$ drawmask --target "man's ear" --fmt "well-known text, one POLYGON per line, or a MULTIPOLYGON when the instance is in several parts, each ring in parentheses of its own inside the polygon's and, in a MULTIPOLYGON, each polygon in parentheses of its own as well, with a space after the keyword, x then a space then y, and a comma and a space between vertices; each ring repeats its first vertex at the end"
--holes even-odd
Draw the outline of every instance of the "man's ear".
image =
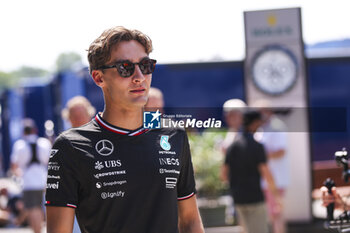
POLYGON ((97 86, 102 87, 102 86, 104 83, 103 76, 103 72, 100 70, 93 70, 91 74, 91 75, 93 79, 93 80, 97 86))

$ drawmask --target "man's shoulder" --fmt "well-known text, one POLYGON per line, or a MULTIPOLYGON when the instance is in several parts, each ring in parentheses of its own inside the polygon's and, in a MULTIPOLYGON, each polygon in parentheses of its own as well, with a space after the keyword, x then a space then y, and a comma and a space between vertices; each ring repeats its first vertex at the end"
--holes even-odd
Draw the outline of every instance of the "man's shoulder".
POLYGON ((55 143, 55 144, 64 142, 75 141, 85 140, 94 137, 95 134, 101 132, 100 128, 92 121, 80 127, 72 128, 68 129, 60 133, 58 137, 56 138, 55 143))
POLYGON ((72 137, 75 137, 81 135, 85 135, 89 133, 89 132, 93 133, 94 132, 101 132, 99 127, 98 126, 94 121, 90 121, 90 122, 82 126, 68 129, 62 132, 59 136, 64 137, 68 139, 72 137))
POLYGON ((27 145, 26 141, 22 139, 18 139, 18 141, 17 139, 13 145, 13 151, 15 150, 19 150, 23 148, 27 147, 27 145))
POLYGON ((249 136, 241 134, 237 136, 234 141, 231 145, 233 147, 253 147, 251 146, 263 147, 263 144, 254 139, 254 137, 253 136, 249 136))
POLYGON ((51 143, 49 139, 43 137, 39 137, 37 140, 37 144, 40 146, 42 146, 51 147, 51 143))
POLYGON ((17 145, 25 145, 26 143, 27 142, 23 139, 19 139, 14 142, 14 146, 17 145))
POLYGON ((283 122, 280 118, 273 116, 270 120, 267 126, 266 127, 267 132, 286 132, 287 128, 287 126, 284 121, 283 122))
POLYGON ((249 147, 256 148, 260 149, 265 147, 264 146, 261 142, 257 141, 254 137, 250 137, 247 141, 247 146, 249 147))

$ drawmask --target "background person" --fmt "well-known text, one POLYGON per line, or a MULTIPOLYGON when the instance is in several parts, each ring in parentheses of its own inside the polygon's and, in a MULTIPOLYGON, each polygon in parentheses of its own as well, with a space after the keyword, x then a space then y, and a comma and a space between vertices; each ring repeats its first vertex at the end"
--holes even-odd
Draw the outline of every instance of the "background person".
POLYGON ((261 124, 261 114, 256 111, 248 111, 244 114, 243 129, 243 133, 237 136, 237 137, 233 143, 227 150, 223 174, 225 179, 229 181, 234 202, 238 215, 240 225, 241 225, 246 233, 268 233, 268 223, 266 205, 265 205, 263 192, 260 183, 261 177, 267 181, 268 187, 276 197, 278 200, 279 196, 271 173, 266 163, 266 155, 263 145, 258 142, 254 139, 253 135, 260 126, 261 124))
MULTIPOLYGON (((255 135, 255 137, 259 142, 263 144, 266 151, 268 164, 277 186, 282 202, 285 195, 289 182, 289 169, 287 151, 288 144, 287 139, 287 128, 283 121, 278 118, 274 113, 270 103, 266 100, 261 100, 253 105, 258 108, 262 116, 263 124, 255 135)), ((262 183, 268 209, 269 217, 272 227, 274 233, 286 233, 286 223, 283 210, 268 188, 266 182, 262 183)))
MULTIPOLYGON (((43 194, 46 186, 47 168, 51 147, 50 141, 46 138, 38 137, 37 132, 37 127, 32 119, 24 119, 23 124, 23 138, 16 141, 13 147, 11 157, 11 169, 13 173, 22 177, 23 183, 23 200, 25 211, 23 214, 27 216, 28 222, 32 230, 36 233, 40 233, 41 231, 44 220, 43 207, 43 194)), ((22 214, 19 218, 25 218, 22 214)))
MULTIPOLYGON (((226 152, 228 147, 232 145, 236 137, 242 129, 243 118, 243 114, 246 108, 246 105, 244 101, 240 99, 228 99, 223 105, 223 109, 224 119, 227 125, 228 130, 227 131, 224 140, 219 144, 219 148, 225 158, 226 152)), ((227 222, 236 222, 237 216, 234 206, 233 201, 231 196, 227 199, 228 203, 227 204, 228 206, 226 210, 227 222)), ((226 164, 222 164, 220 171, 220 177, 222 181, 226 182, 225 165, 226 164)))
POLYGON ((228 128, 224 141, 222 142, 220 146, 223 153, 224 154, 225 154, 227 149, 233 142, 236 136, 241 129, 242 125, 243 117, 243 113, 246 107, 246 106, 245 102, 239 99, 229 99, 224 103, 223 108, 224 118, 228 128))
POLYGON ((322 200, 322 205, 326 207, 330 204, 332 203, 336 204, 334 205, 335 209, 348 210, 350 207, 350 202, 349 204, 346 197, 346 199, 341 196, 337 190, 337 188, 336 187, 332 187, 331 192, 329 195, 328 188, 324 186, 320 189, 322 196, 321 194, 322 200))
MULTIPOLYGON (((93 107, 88 99, 82 96, 75 96, 68 101, 66 105, 66 108, 62 110, 62 117, 68 121, 69 121, 71 125, 73 128, 78 127, 79 127, 88 123, 93 117, 96 111, 94 107, 93 107)), ((75 216, 74 221, 73 233, 79 233, 81 232, 79 228, 78 223, 75 216)))
POLYGON ((160 89, 153 87, 152 86, 149 90, 149 96, 147 102, 145 106, 145 110, 147 110, 156 111, 158 108, 160 112, 163 112, 164 104, 164 99, 162 91, 160 89))
POLYGON ((66 108, 63 109, 61 114, 62 114, 63 119, 67 120, 71 125, 71 127, 78 127, 83 125, 89 122, 95 114, 96 110, 95 109, 91 104, 88 99, 82 96, 75 96, 68 101, 66 105, 66 108))

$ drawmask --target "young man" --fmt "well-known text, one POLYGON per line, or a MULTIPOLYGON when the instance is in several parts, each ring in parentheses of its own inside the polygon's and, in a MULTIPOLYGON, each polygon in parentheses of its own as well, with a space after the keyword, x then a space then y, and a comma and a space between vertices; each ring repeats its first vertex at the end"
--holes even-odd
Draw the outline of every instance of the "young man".
POLYGON ((91 44, 88 53, 91 74, 95 83, 102 89, 105 102, 104 111, 96 116, 91 122, 81 127, 71 129, 61 134, 54 144, 49 165, 48 187, 46 196, 47 214, 47 233, 72 232, 74 213, 76 215, 82 232, 97 233, 122 233, 139 232, 146 233, 163 232, 170 233, 183 232, 204 233, 196 202, 194 177, 186 131, 166 129, 151 130, 143 129, 142 108, 146 104, 151 81, 151 74, 154 70, 156 61, 149 58, 149 54, 152 50, 151 39, 137 30, 129 30, 122 27, 116 27, 107 30, 91 44))

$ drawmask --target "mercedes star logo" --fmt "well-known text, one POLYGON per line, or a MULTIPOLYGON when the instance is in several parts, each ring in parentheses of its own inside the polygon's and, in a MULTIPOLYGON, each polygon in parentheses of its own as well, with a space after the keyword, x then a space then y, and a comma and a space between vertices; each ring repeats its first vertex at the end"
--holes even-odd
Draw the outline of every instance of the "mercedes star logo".
POLYGON ((101 140, 96 144, 95 148, 98 153, 103 156, 107 156, 111 154, 113 152, 114 148, 114 147, 111 141, 107 140, 103 139, 105 140, 101 140))

